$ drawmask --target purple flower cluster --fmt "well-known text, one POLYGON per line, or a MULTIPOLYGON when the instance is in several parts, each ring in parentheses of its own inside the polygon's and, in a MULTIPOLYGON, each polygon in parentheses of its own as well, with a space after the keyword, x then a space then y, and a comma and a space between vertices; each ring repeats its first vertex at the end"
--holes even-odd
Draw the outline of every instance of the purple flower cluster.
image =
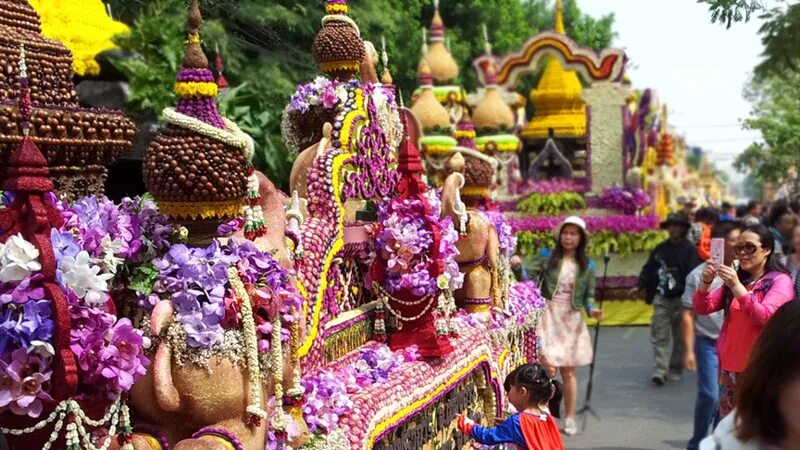
POLYGON ((520 182, 521 185, 517 188, 517 192, 524 196, 531 194, 551 194, 563 192, 584 192, 586 189, 584 183, 580 183, 572 180, 554 179, 552 180, 544 180, 540 181, 524 180, 520 182))
POLYGON ((174 244, 164 257, 153 259, 153 264, 159 271, 159 277, 154 286, 154 292, 166 297, 170 295, 175 306, 177 321, 181 323, 186 332, 189 346, 209 348, 215 344, 222 341, 223 333, 221 322, 225 314, 223 299, 226 293, 227 275, 227 268, 236 261, 236 257, 222 253, 218 244, 215 240, 208 248, 190 248, 183 244, 174 244))
POLYGON ((348 92, 347 86, 358 86, 358 81, 353 81, 346 83, 342 83, 337 80, 333 80, 323 77, 317 77, 311 82, 305 84, 297 85, 295 93, 291 97, 289 105, 289 110, 305 114, 312 108, 317 107, 321 107, 327 110, 332 110, 343 105, 347 101, 348 92))
POLYGON ((212 72, 208 69, 186 68, 181 68, 177 76, 177 81, 182 82, 215 82, 214 76, 212 72))
POLYGON ((535 282, 528 281, 514 284, 510 289, 508 301, 508 310, 512 318, 514 318, 519 321, 523 321, 530 314, 535 311, 542 310, 545 306, 545 301, 538 286, 535 282))
MULTIPOLYGON (((235 264, 243 283, 253 287, 252 301, 259 336, 259 351, 268 351, 272 328, 271 318, 280 313, 282 323, 289 324, 295 321, 293 311, 298 311, 302 305, 302 299, 291 286, 289 273, 268 254, 257 249, 251 242, 232 239, 224 247, 215 241, 206 248, 190 248, 183 244, 174 244, 164 256, 154 259, 152 264, 159 272, 153 286, 153 293, 145 297, 147 309, 163 298, 172 298, 176 312, 176 318, 187 334, 187 345, 197 348, 209 348, 222 341, 225 329, 238 327, 238 305, 228 281, 228 269, 235 264)), ((282 341, 288 341, 290 336, 289 326, 282 328, 282 341)))
POLYGON ((438 216, 439 209, 431 207, 421 200, 415 199, 392 199, 379 205, 378 219, 382 226, 376 237, 376 246, 379 253, 386 262, 386 289, 392 293, 405 289, 418 296, 435 295, 438 290, 436 280, 431 277, 430 270, 433 263, 429 255, 433 240, 433 227, 440 229, 440 256, 444 261, 445 270, 451 277, 451 281, 456 288, 460 287, 462 279, 455 258, 458 254, 455 244, 458 236, 449 217, 441 221, 438 216))
MULTIPOLYGON (((656 216, 642 216, 621 215, 602 217, 603 216, 584 217, 589 232, 610 231, 616 233, 636 233, 660 229, 659 228, 660 219, 656 216)), ((527 217, 523 218, 510 218, 509 222, 514 232, 524 231, 533 232, 550 232, 560 223, 564 220, 564 217, 527 217)))
POLYGON ((369 386, 376 384, 382 384, 389 380, 390 374, 405 362, 413 362, 421 359, 416 345, 393 353, 387 345, 377 345, 364 350, 356 361, 335 371, 323 371, 316 375, 307 377, 301 381, 306 391, 306 401, 303 407, 303 416, 311 431, 331 432, 337 425, 342 417, 347 415, 352 411, 353 405, 350 395, 360 391, 369 386))
POLYGON ((18 415, 26 415, 35 418, 42 414, 43 406, 43 401, 53 401, 52 397, 47 393, 52 372, 48 370, 49 364, 46 358, 34 353, 29 353, 24 349, 20 348, 10 353, 4 354, 0 353, 0 414, 7 410, 18 415))
MULTIPOLYGON (((70 348, 78 362, 81 393, 113 394, 129 389, 137 378, 143 375, 149 362, 142 353, 143 339, 127 319, 118 320, 107 312, 105 302, 108 297, 106 281, 126 262, 138 259, 168 246, 172 228, 164 217, 158 214, 154 202, 138 199, 125 199, 119 206, 103 197, 88 197, 69 205, 48 194, 48 200, 61 212, 64 222, 63 228, 49 231, 57 266, 57 280, 70 302, 71 326, 70 348)), ((7 244, 4 251, 19 267, 20 277, 14 278, 11 273, 5 280, 14 280, 0 285, 0 381, 0 411, 7 408, 16 414, 26 414, 36 418, 42 411, 41 400, 51 400, 47 392, 50 374, 47 370, 55 351, 52 344, 54 329, 51 301, 42 285, 39 262, 23 260, 25 243, 20 236, 12 250, 7 244)))
POLYGON ((597 201, 599 207, 607 209, 614 209, 630 215, 634 214, 640 209, 650 204, 650 199, 646 192, 640 188, 632 189, 628 189, 614 186, 612 187, 604 188, 597 201))
POLYGON ((78 244, 94 258, 102 257, 106 247, 113 241, 116 245, 116 255, 123 258, 129 258, 135 255, 141 246, 140 236, 141 232, 137 218, 128 211, 124 210, 106 198, 91 196, 79 200, 64 211, 65 224, 63 228, 74 233, 78 244))
POLYGON ((70 314, 72 322, 72 329, 70 335, 70 348, 76 357, 80 371, 80 380, 86 391, 98 391, 113 394, 130 390, 134 382, 146 373, 146 368, 150 361, 143 353, 144 340, 140 331, 134 329, 129 319, 123 318, 117 321, 115 317, 102 309, 83 306, 76 297, 70 296, 70 314))
POLYGON ((492 223, 496 230, 498 235, 500 249, 502 253, 509 257, 513 256, 516 250, 516 236, 514 235, 514 231, 508 221, 502 213, 494 211, 484 212, 487 219, 492 223))

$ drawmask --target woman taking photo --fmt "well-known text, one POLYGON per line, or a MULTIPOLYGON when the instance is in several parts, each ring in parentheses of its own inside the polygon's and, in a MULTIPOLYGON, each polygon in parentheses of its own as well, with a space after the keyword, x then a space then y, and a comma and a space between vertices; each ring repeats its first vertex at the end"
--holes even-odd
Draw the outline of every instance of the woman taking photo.
POLYGON ((565 434, 572 435, 578 433, 575 421, 578 384, 575 367, 590 364, 592 360, 592 347, 588 329, 583 319, 582 310, 599 321, 603 315, 594 305, 595 287, 595 272, 593 264, 587 259, 586 252, 588 237, 585 223, 581 218, 573 216, 566 219, 556 227, 554 234, 556 239, 555 247, 545 261, 536 278, 539 282, 544 298, 548 299, 546 312, 542 321, 540 332, 542 348, 542 361, 551 371, 560 370, 563 382, 565 409, 565 434))
POLYGON ((720 423, 713 435, 701 442, 700 450, 756 450, 771 449, 800 450, 800 395, 800 359, 796 353, 800 345, 800 302, 789 302, 780 308, 766 326, 755 345, 747 370, 743 373, 738 393, 736 410, 720 423))
POLYGON ((723 324, 717 344, 720 364, 720 418, 725 417, 734 407, 734 396, 739 376, 745 369, 753 346, 766 323, 779 307, 794 297, 792 282, 775 252, 775 243, 772 233, 764 225, 750 225, 743 230, 734 249, 734 255, 739 263, 739 270, 727 265, 716 266, 709 264, 702 273, 701 284, 693 298, 693 306, 698 314, 707 315, 721 310, 725 312, 723 324), (721 278, 725 285, 713 291, 709 287, 716 276, 721 278))

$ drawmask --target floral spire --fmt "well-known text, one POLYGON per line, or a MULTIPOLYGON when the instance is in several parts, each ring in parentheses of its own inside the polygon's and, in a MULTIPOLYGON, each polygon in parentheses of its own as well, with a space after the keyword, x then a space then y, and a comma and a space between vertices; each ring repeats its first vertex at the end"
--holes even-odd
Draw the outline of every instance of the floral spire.
POLYGON ((199 30, 202 18, 199 6, 198 0, 193 0, 188 15, 187 23, 189 31, 182 66, 178 73, 175 91, 179 98, 176 110, 180 113, 194 118, 220 129, 226 129, 226 126, 218 110, 216 99, 219 88, 209 67, 209 62, 200 45, 201 41, 199 30))
POLYGON ((349 7, 346 0, 327 0, 326 5, 326 13, 329 15, 334 15, 338 14, 343 15, 347 15, 349 12, 349 7))
POLYGON ((12 154, 9 161, 10 166, 3 188, 9 191, 22 191, 32 193, 45 193, 53 190, 54 186, 49 177, 47 162, 30 135, 30 126, 32 114, 32 108, 24 45, 20 45, 19 70, 19 79, 20 91, 18 109, 21 117, 20 123, 24 136, 22 143, 12 154))
POLYGON ((224 89, 229 88, 229 84, 225 78, 223 74, 224 67, 223 64, 223 59, 218 44, 215 45, 216 59, 215 57, 216 68, 218 75, 216 82, 217 85, 220 90, 224 89))
POLYGON ((381 40, 381 58, 383 66, 383 70, 381 79, 381 83, 387 86, 390 86, 394 84, 393 78, 389 70, 388 61, 388 52, 387 52, 385 39, 382 35, 381 40))
POLYGON ((445 33, 445 28, 439 9, 439 0, 434 0, 434 6, 435 10, 433 18, 431 23, 430 28, 431 41, 444 41, 445 33))
POLYGON ((467 149, 476 150, 475 138, 476 136, 474 125, 470 117, 469 113, 465 111, 457 125, 454 137, 458 140, 458 146, 467 149))
POLYGON ((30 120, 32 115, 32 111, 29 82, 27 74, 26 56, 25 51, 24 44, 20 44, 19 71, 20 94, 18 107, 21 118, 21 125, 23 133, 26 137, 30 132, 30 120))
POLYGON ((563 5, 562 0, 556 0, 556 8, 555 27, 555 31, 560 34, 564 35, 566 34, 563 17, 563 5))
POLYGON ((417 178, 419 174, 425 172, 415 140, 409 135, 410 121, 410 112, 403 108, 401 111, 404 132, 403 139, 398 149, 398 164, 397 169, 403 179, 408 177, 417 178))

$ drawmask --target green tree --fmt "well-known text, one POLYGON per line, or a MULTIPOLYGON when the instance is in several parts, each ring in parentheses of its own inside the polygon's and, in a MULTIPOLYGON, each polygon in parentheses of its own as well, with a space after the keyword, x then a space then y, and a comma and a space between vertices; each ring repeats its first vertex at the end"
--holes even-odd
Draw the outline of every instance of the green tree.
POLYGON ((759 31, 764 49, 764 60, 755 68, 757 76, 767 76, 772 73, 779 73, 797 69, 800 56, 800 3, 783 0, 777 0, 775 5, 768 8, 763 0, 698 0, 698 2, 708 4, 712 22, 722 24, 729 28, 735 23, 749 21, 756 13, 764 21, 759 31))
POLYGON ((793 72, 782 76, 776 75, 753 79, 746 89, 745 97, 754 104, 750 116, 744 123, 745 128, 760 131, 763 137, 763 142, 753 143, 736 158, 734 165, 738 170, 750 173, 757 181, 781 181, 785 179, 788 167, 800 167, 800 93, 800 73, 793 72))

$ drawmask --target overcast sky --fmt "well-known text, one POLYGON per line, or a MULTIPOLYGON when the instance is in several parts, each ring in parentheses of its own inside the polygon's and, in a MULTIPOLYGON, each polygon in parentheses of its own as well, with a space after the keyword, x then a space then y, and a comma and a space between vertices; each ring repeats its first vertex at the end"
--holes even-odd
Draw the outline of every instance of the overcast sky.
POLYGON ((614 45, 625 49, 631 61, 630 75, 634 88, 655 88, 660 99, 668 104, 670 122, 681 134, 685 135, 689 144, 701 146, 712 154, 717 166, 727 172, 736 180, 742 177, 731 167, 734 157, 751 143, 760 133, 742 129, 738 124, 749 115, 750 105, 742 96, 743 87, 760 58, 762 47, 757 33, 760 23, 756 17, 747 24, 734 24, 729 30, 718 24, 711 24, 708 7, 693 0, 578 0, 579 7, 594 17, 613 12, 615 16, 615 29, 618 33, 614 45))

